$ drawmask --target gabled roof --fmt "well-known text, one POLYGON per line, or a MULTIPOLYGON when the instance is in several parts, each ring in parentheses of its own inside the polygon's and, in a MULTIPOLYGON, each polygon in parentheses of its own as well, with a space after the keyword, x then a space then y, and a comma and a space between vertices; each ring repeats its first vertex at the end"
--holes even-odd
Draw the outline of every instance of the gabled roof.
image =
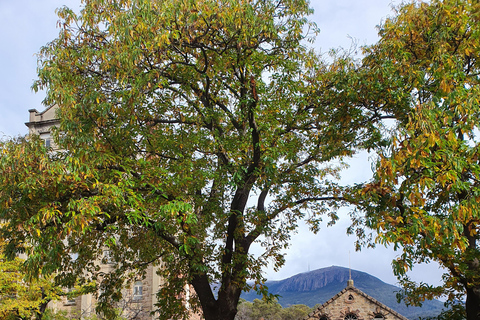
POLYGON ((379 308, 387 313, 392 315, 402 320, 410 320, 403 316, 394 310, 385 305, 352 285, 349 285, 337 294, 330 299, 324 303, 319 307, 312 311, 306 319, 309 319, 316 316, 324 314, 322 311, 336 300, 345 295, 349 292, 354 292, 379 308))

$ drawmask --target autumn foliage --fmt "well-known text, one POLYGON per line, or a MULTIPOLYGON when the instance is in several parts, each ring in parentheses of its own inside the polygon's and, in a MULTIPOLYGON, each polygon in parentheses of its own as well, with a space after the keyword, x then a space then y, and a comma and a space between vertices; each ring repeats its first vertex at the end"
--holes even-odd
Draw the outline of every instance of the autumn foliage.
POLYGON ((403 252, 394 263, 394 271, 399 277, 406 290, 407 303, 415 303, 444 295, 453 303, 466 299, 466 309, 467 319, 478 319, 480 312, 480 209, 480 172, 478 131, 480 123, 479 49, 480 37, 480 4, 476 1, 432 1, 428 3, 411 3, 400 7, 396 16, 386 20, 380 29, 380 42, 367 48, 363 66, 365 74, 376 74, 375 86, 381 86, 391 106, 396 103, 401 113, 397 113, 395 126, 391 136, 391 144, 380 153, 374 180, 362 190, 363 206, 369 225, 379 232, 379 242, 402 248, 403 252), (407 273, 415 263, 435 261, 445 268, 442 286, 434 286, 424 283, 416 284, 410 280, 407 273))

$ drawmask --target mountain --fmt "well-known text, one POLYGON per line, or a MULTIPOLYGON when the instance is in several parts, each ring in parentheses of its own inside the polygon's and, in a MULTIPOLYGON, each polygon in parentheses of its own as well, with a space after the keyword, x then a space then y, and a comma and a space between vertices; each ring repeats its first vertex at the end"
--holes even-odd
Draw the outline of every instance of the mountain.
MULTIPOLYGON (((346 287, 350 269, 336 266, 324 268, 296 275, 286 279, 278 281, 266 281, 270 293, 279 295, 279 303, 284 307, 296 304, 304 304, 310 307, 324 303, 346 287)), ((379 279, 364 272, 351 270, 351 275, 354 282, 354 286, 389 307, 408 318, 413 320, 419 317, 435 316, 439 314, 443 308, 443 303, 437 300, 429 301, 425 301, 422 307, 408 307, 401 303, 397 303, 396 293, 402 289, 395 286, 385 283, 379 279)), ((260 297, 255 292, 251 291, 242 294, 241 298, 250 301, 260 297)))

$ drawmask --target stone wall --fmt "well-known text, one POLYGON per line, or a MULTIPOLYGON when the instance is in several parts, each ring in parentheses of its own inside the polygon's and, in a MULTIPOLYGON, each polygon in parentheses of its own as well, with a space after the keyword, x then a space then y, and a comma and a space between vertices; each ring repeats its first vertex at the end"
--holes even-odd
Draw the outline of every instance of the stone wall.
POLYGON ((305 320, 317 320, 321 319, 336 320, 352 319, 363 320, 379 320, 383 319, 388 320, 407 320, 406 318, 369 296, 354 287, 347 287, 320 307, 313 311, 305 320))

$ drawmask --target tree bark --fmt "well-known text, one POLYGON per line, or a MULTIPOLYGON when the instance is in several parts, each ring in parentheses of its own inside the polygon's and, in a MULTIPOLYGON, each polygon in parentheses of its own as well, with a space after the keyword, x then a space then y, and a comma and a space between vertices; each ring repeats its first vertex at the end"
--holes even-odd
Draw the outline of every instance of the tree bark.
MULTIPOLYGON (((476 221, 469 221, 464 228, 464 234, 468 241, 468 246, 467 253, 473 257, 468 263, 469 271, 474 274, 478 274, 479 268, 478 252, 477 243, 478 241, 476 232, 473 232, 477 229, 477 225, 476 221)), ((466 291, 466 300, 465 307, 467 318, 467 320, 480 320, 480 285, 471 285, 470 286, 468 282, 464 284, 466 291)), ((475 279, 471 279, 470 282, 472 283, 476 283, 475 279)), ((462 197, 466 199, 466 196, 462 197)))
POLYGON ((479 320, 480 318, 480 286, 476 286, 474 287, 466 288, 466 302, 465 309, 466 307, 467 320, 479 320))
POLYGON ((205 320, 234 320, 236 315, 238 302, 241 292, 239 287, 231 284, 225 288, 221 289, 222 291, 218 293, 218 297, 216 300, 213 296, 210 285, 206 279, 197 278, 192 281, 192 284, 198 296, 202 306, 203 314, 205 320))
MULTIPOLYGON (((36 313, 36 320, 42 320, 43 318, 43 316, 47 308, 48 304, 50 301, 50 299, 48 299, 44 301, 39 305, 39 308, 36 313)), ((41 290, 42 294, 42 299, 43 301, 46 297, 45 290, 42 286, 41 290)))

